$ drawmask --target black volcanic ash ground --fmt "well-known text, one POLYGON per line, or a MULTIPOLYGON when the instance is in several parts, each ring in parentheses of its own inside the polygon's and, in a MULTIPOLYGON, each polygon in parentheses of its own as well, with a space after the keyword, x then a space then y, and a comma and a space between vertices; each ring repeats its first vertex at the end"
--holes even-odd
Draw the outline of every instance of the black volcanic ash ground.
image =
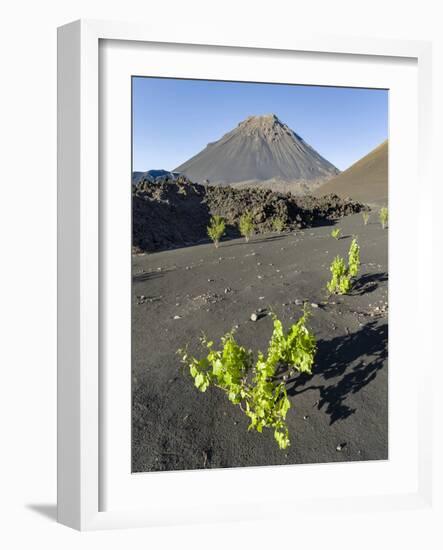
POLYGON ((331 226, 308 228, 285 234, 258 235, 247 245, 242 238, 225 241, 218 250, 211 243, 160 252, 133 256, 132 321, 132 352, 133 416, 132 466, 134 472, 287 464, 374 460, 388 458, 387 257, 387 230, 382 230, 373 212, 369 224, 364 226, 361 214, 350 215, 338 221, 343 237, 337 241, 330 236, 331 226), (291 440, 290 448, 281 452, 274 440, 272 430, 264 430, 263 434, 247 431, 248 420, 238 407, 233 406, 221 391, 212 388, 203 394, 196 389, 190 376, 182 367, 175 350, 188 344, 191 352, 199 356, 203 353, 197 342, 200 331, 216 341, 236 324, 238 342, 255 350, 266 351, 272 328, 271 318, 267 315, 252 323, 249 316, 260 308, 274 311, 287 327, 300 316, 302 300, 315 304, 310 323, 319 344, 313 376, 296 376, 287 386, 292 405, 287 417, 291 440), (326 298, 325 285, 330 276, 329 266, 336 253, 346 256, 353 234, 358 235, 361 251, 362 268, 355 290, 348 296, 326 298))

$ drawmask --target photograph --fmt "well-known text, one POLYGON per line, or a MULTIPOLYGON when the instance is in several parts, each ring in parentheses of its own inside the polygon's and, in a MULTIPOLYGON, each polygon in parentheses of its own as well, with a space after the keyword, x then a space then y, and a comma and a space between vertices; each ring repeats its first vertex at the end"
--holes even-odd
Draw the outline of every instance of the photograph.
POLYGON ((128 167, 128 181, 120 184, 131 186, 132 202, 131 298, 131 449, 133 473, 387 460, 389 456, 388 419, 388 233, 389 90, 285 83, 248 82, 131 76, 132 167, 128 167))

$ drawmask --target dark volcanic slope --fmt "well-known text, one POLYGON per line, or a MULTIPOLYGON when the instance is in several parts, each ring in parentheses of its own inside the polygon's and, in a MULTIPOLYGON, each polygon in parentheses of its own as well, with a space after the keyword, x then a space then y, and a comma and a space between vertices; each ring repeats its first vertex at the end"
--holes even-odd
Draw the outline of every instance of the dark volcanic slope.
POLYGON ((334 193, 344 198, 349 197, 353 199, 367 204, 384 205, 388 204, 388 139, 345 171, 339 175, 318 188, 313 192, 317 196, 322 196, 330 193, 334 193))
POLYGON ((261 182, 269 180, 279 182, 308 182, 317 183, 336 175, 340 172, 285 124, 273 114, 261 116, 253 116, 249 117, 217 141, 209 144, 199 153, 175 169, 193 180, 201 183, 208 179, 211 184, 230 184, 242 182, 261 182))

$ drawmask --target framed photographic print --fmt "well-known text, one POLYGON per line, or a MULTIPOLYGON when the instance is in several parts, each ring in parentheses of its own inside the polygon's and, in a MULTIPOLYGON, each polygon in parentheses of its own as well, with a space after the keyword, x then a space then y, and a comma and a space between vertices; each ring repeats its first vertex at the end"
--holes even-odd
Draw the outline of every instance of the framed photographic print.
POLYGON ((431 409, 422 392, 431 368, 425 360, 421 381, 414 374, 424 328, 423 269, 430 251, 420 243, 427 223, 423 190, 428 184, 430 46, 426 43, 302 37, 274 43, 189 43, 186 33, 170 39, 137 25, 83 21, 59 28, 59 320, 58 453, 59 521, 79 529, 91 529, 285 516, 284 507, 305 513, 333 505, 338 511, 427 506, 430 500, 430 439, 425 420, 431 409), (409 319, 401 315, 407 295, 409 319))

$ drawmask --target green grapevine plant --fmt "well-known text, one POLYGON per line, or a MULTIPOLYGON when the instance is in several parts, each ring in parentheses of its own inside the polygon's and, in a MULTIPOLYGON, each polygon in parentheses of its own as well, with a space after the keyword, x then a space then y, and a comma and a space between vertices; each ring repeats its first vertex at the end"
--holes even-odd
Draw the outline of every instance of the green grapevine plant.
POLYGON ((341 234, 341 230, 340 228, 336 228, 331 231, 331 235, 334 239, 339 240, 341 234))
POLYGON ((214 243, 215 247, 218 248, 220 239, 224 235, 225 229, 225 224, 224 220, 221 216, 215 215, 210 219, 210 224, 207 229, 208 235, 214 243))
POLYGON ((351 243, 350 248, 348 254, 348 273, 351 278, 355 278, 358 274, 360 267, 360 248, 355 237, 354 237, 351 243))
POLYGON ((379 214, 379 218, 383 229, 387 226, 388 220, 388 210, 386 207, 382 207, 380 210, 379 214))
POLYGON ((327 287, 328 291, 332 294, 346 294, 350 291, 351 287, 351 283, 347 268, 344 260, 341 256, 336 256, 331 264, 330 269, 332 276, 331 280, 327 283, 327 287))
POLYGON ((327 284, 327 290, 332 294, 346 294, 352 289, 352 281, 358 274, 360 266, 360 248, 355 237, 354 237, 351 244, 348 255, 348 265, 347 267, 345 261, 341 256, 336 256, 331 264, 330 269, 332 276, 331 280, 327 284))
POLYGON ((276 217, 275 219, 274 217, 272 224, 274 231, 281 233, 284 230, 285 226, 285 222, 282 218, 278 217, 276 217))
POLYGON ((208 341, 203 337, 200 342, 209 350, 207 356, 200 359, 189 356, 186 350, 178 350, 183 363, 187 366, 197 388, 204 393, 211 385, 224 391, 230 402, 240 407, 250 421, 248 429, 262 433, 263 428, 270 428, 274 430, 274 437, 280 449, 286 449, 290 444, 289 433, 286 421, 286 415, 291 405, 287 395, 285 384, 278 375, 283 367, 303 373, 311 373, 317 347, 315 337, 306 325, 309 313, 305 307, 303 314, 294 325, 285 333, 281 321, 273 315, 273 330, 266 356, 259 351, 255 365, 252 352, 237 343, 233 331, 221 338, 221 350, 215 350, 213 341, 208 341))
POLYGON ((240 217, 239 224, 239 228, 241 235, 245 237, 246 242, 248 242, 250 237, 254 234, 254 225, 253 216, 251 212, 246 212, 240 217))

